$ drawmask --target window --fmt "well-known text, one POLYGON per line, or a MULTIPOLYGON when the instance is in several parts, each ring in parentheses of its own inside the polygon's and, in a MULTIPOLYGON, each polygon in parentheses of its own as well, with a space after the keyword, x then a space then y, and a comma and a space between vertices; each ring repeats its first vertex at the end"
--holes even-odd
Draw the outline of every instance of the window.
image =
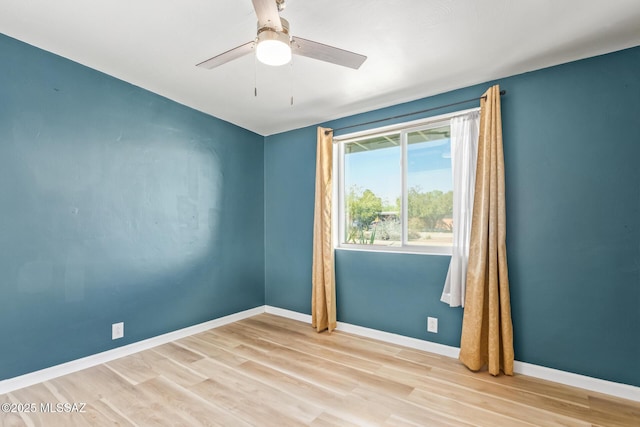
POLYGON ((457 114, 450 115, 354 134, 336 137, 338 153, 337 160, 337 192, 338 246, 343 248, 450 254, 453 237, 453 189, 451 160, 450 119, 457 114))

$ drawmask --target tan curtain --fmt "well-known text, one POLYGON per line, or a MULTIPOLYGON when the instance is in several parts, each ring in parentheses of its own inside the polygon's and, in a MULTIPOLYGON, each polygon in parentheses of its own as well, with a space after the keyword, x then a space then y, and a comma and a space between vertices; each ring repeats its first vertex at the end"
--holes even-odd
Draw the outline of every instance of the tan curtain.
POLYGON ((319 333, 327 328, 329 332, 336 328, 336 307, 334 261, 334 250, 332 242, 332 204, 333 134, 333 130, 318 127, 317 137, 316 179, 313 242, 312 291, 312 325, 319 333))
POLYGON ((505 239, 506 235, 504 163, 501 120, 500 89, 497 85, 490 88, 481 100, 480 128, 471 237, 466 288, 466 294, 459 359, 471 370, 481 370, 486 364, 491 375, 498 375, 501 369, 507 375, 513 375, 513 338, 505 239))

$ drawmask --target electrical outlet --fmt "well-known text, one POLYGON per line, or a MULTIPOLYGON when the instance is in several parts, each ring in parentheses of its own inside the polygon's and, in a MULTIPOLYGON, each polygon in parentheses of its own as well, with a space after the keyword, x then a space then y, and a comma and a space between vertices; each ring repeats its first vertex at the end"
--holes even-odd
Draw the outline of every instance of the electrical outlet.
POLYGON ((436 333, 438 332, 438 319, 433 317, 428 317, 427 320, 427 332, 436 333))
POLYGON ((116 323, 112 324, 112 340, 118 339, 123 337, 124 335, 124 324, 125 323, 121 322, 120 323, 116 323))

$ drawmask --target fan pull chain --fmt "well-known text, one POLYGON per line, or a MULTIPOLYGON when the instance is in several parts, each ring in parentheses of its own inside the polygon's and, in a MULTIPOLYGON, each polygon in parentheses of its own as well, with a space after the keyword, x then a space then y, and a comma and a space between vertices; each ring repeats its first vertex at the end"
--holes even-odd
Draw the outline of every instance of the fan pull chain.
POLYGON ((291 108, 294 104, 294 83, 293 79, 294 79, 293 65, 294 61, 292 57, 290 64, 290 72, 291 70, 290 77, 290 90, 291 94, 290 101, 291 108))
POLYGON ((257 97, 257 57, 254 53, 254 97, 257 97))

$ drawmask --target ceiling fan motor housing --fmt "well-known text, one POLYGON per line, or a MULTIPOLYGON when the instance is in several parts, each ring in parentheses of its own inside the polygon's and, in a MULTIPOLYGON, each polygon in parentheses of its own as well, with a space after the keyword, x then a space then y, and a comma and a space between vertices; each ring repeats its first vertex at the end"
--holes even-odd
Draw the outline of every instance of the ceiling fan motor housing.
POLYGON ((290 62, 292 54, 290 44, 291 42, 289 34, 289 24, 287 20, 281 18, 282 31, 279 31, 266 25, 258 29, 256 44, 256 55, 258 60, 263 63, 268 65, 277 66, 286 64, 290 62))

